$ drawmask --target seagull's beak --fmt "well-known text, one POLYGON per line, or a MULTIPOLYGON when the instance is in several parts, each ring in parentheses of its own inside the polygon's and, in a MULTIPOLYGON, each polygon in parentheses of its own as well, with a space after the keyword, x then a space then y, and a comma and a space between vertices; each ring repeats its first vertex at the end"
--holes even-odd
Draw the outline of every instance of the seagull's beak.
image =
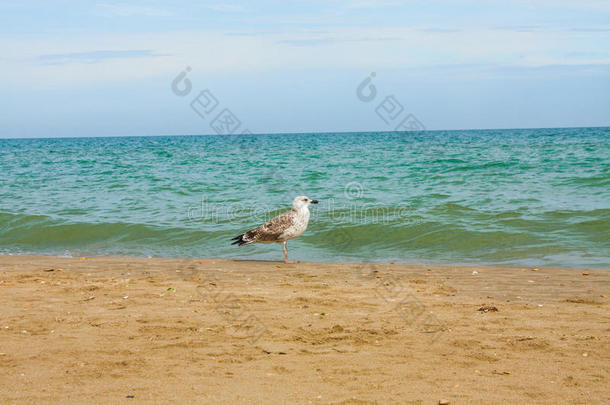
POLYGON ((317 204, 320 202, 317 200, 311 200, 311 203, 313 204, 317 204))

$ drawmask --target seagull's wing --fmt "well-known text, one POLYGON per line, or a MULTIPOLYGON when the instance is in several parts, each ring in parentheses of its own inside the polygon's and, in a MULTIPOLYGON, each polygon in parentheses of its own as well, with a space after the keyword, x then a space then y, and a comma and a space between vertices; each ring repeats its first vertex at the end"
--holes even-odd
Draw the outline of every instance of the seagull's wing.
POLYGON ((243 234, 233 238, 234 242, 232 244, 242 245, 260 242, 273 242, 277 241, 284 231, 292 225, 293 226, 296 212, 291 210, 273 218, 266 223, 254 229, 248 231, 243 234))

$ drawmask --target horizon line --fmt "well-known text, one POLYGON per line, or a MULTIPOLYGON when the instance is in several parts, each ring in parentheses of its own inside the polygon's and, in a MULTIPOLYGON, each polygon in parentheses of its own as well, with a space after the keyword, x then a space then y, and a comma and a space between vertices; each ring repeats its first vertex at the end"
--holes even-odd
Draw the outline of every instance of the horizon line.
POLYGON ((293 135, 316 134, 346 134, 369 133, 380 133, 389 134, 393 133, 397 134, 402 133, 406 134, 413 133, 429 133, 451 131, 490 131, 495 130, 499 131, 516 130, 531 130, 554 129, 599 129, 610 128, 610 124, 606 126, 579 126, 557 127, 524 127, 502 128, 478 128, 456 129, 442 129, 415 131, 385 131, 371 130, 349 131, 331 131, 309 132, 264 132, 244 134, 219 134, 215 133, 203 134, 168 134, 146 135, 105 135, 83 136, 63 136, 41 137, 37 136, 15 137, 4 137, 0 136, 0 140, 23 139, 74 139, 117 138, 126 138, 167 137, 185 137, 190 136, 194 137, 213 136, 252 136, 275 135, 293 135))

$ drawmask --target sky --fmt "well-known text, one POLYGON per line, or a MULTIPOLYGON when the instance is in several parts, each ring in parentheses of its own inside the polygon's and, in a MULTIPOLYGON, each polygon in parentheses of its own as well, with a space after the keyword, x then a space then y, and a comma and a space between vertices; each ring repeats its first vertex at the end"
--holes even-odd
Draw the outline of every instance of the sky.
POLYGON ((216 1, 212 0, 56 1, 0 0, 0 138, 37 137, 179 135, 184 134, 375 131, 394 130, 406 121, 430 130, 452 129, 610 126, 610 0, 348 0, 216 1))

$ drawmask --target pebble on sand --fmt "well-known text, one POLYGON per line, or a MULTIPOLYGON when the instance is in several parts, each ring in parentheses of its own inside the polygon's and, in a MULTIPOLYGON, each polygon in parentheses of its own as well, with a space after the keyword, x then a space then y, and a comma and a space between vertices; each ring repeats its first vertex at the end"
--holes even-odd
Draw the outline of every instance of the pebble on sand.
POLYGON ((488 312, 498 312, 498 308, 494 306, 488 305, 482 305, 478 310, 478 311, 487 313, 488 312))

